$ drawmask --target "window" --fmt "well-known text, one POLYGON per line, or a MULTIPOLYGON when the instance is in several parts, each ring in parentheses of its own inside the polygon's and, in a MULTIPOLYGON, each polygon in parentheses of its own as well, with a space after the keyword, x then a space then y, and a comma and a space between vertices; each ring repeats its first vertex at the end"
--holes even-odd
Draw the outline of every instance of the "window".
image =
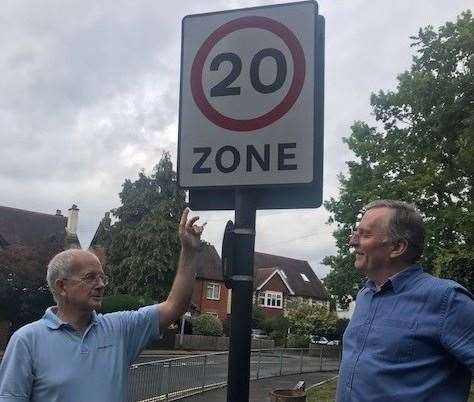
POLYGON ((259 294, 258 299, 258 305, 265 307, 276 308, 277 308, 281 309, 283 304, 283 296, 282 292, 267 291, 259 294))
POLYGON ((207 299, 216 300, 220 300, 220 285, 216 283, 211 283, 209 282, 207 286, 207 299))
POLYGON ((308 278, 304 273, 300 273, 300 274, 302 278, 305 282, 310 282, 308 278))

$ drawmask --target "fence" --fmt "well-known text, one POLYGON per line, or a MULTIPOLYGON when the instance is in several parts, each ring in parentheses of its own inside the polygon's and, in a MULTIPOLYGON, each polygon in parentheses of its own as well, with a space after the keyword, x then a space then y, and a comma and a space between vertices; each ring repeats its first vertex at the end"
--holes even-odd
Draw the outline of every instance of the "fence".
MULTIPOLYGON (((128 398, 129 402, 144 401, 148 402, 167 401, 201 392, 207 389, 227 384, 228 351, 202 355, 177 358, 138 364, 131 366, 130 370, 129 393, 128 398)), ((250 374, 250 379, 257 379, 284 375, 318 371, 328 371, 339 370, 340 352, 338 346, 319 345, 310 349, 267 349, 255 350, 251 351, 250 374)))

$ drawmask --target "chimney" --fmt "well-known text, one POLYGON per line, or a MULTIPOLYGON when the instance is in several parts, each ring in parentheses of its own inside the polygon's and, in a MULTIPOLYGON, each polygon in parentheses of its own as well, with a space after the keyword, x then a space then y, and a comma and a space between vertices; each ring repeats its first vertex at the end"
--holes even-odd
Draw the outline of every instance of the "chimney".
POLYGON ((71 208, 69 210, 68 208, 69 214, 67 222, 67 232, 72 235, 76 235, 77 233, 78 219, 78 214, 79 210, 77 206, 78 205, 73 204, 71 208))
POLYGON ((58 216, 62 216, 62 211, 58 209, 56 210, 56 214, 54 215, 58 216))

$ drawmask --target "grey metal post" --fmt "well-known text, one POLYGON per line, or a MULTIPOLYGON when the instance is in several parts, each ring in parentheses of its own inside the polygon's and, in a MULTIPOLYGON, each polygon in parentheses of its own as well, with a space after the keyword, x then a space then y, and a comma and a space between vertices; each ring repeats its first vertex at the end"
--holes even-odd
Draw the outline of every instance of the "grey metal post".
POLYGON ((280 349, 280 370, 279 374, 280 376, 282 375, 283 359, 283 349, 280 349))
POLYGON ((202 388, 204 391, 206 381, 206 377, 207 359, 207 355, 204 355, 203 371, 202 376, 202 388))
POLYGON ((300 364, 300 368, 299 373, 301 374, 303 371, 303 353, 304 349, 301 349, 300 364))
POLYGON ((237 190, 235 192, 235 256, 232 281, 231 326, 228 375, 227 402, 248 402, 249 396, 251 334, 251 323, 253 288, 255 231, 256 210, 255 203, 255 193, 250 190, 237 190))
POLYGON ((166 391, 165 395, 166 401, 169 401, 169 380, 170 376, 171 362, 167 362, 167 368, 164 373, 165 381, 165 387, 166 391))
POLYGON ((323 346, 325 345, 321 344, 320 347, 320 370, 318 371, 322 371, 322 362, 323 350, 323 346))
POLYGON ((261 350, 259 348, 258 352, 257 369, 256 375, 256 379, 259 379, 260 365, 261 354, 261 350))

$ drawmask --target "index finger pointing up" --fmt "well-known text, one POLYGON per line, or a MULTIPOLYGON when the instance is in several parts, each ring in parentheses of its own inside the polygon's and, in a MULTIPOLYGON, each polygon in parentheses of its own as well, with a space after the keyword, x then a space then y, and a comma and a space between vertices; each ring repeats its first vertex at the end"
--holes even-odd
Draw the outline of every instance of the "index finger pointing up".
POLYGON ((189 213, 189 209, 187 206, 183 212, 181 217, 179 226, 184 229, 185 225, 187 221, 187 218, 189 213))

